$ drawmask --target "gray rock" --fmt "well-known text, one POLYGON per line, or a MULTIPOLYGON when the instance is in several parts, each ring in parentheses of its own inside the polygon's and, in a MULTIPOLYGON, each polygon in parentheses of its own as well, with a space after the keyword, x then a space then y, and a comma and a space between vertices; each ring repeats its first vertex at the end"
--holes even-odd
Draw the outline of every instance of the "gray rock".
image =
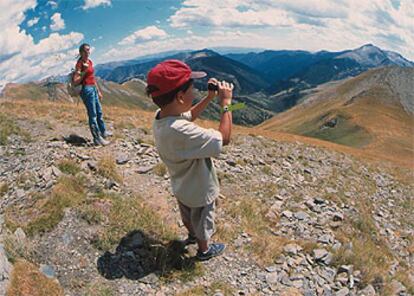
POLYGON ((348 283, 348 274, 346 272, 343 272, 339 273, 336 277, 336 281, 340 283, 344 286, 348 283))
POLYGON ((349 295, 349 291, 350 292, 348 288, 344 287, 346 288, 343 288, 340 290, 336 292, 335 296, 345 296, 349 295))
POLYGON ((0 295, 6 295, 6 291, 8 284, 12 267, 8 260, 4 249, 3 244, 0 244, 0 295))
POLYGON ((16 191, 16 195, 18 199, 23 199, 21 198, 25 197, 26 194, 24 190, 22 189, 17 189, 16 191))
POLYGON ((399 295, 399 294, 404 292, 406 291, 406 287, 400 282, 394 279, 394 280, 391 281, 391 288, 393 292, 395 295, 399 295))
POLYGON ((323 244, 329 244, 333 239, 331 238, 333 237, 327 234, 320 236, 317 241, 323 244))
POLYGON ((333 221, 342 221, 344 220, 344 216, 343 214, 339 212, 335 212, 333 216, 333 221))
POLYGON ((338 273, 345 272, 349 275, 351 275, 353 272, 353 265, 341 265, 338 269, 338 273))
POLYGON ((60 177, 62 174, 62 172, 55 166, 51 166, 52 174, 56 177, 60 177))
POLYGON ((40 266, 40 270, 46 277, 51 278, 55 278, 56 276, 55 270, 53 266, 49 265, 41 264, 40 266))
POLYGON ((265 268, 266 271, 271 273, 277 271, 278 269, 279 268, 275 265, 271 265, 273 266, 269 266, 265 268))
POLYGON ((268 273, 266 276, 266 281, 268 285, 272 285, 277 283, 278 281, 278 273, 276 272, 271 272, 273 273, 268 273))
POLYGON ((129 155, 124 154, 122 155, 121 155, 116 159, 116 163, 119 165, 121 165, 125 164, 130 160, 128 156, 129 155))
POLYGON ((289 219, 293 217, 293 213, 291 211, 287 210, 286 210, 282 212, 282 216, 283 216, 289 219))
POLYGON ((146 284, 153 284, 157 283, 159 279, 158 276, 153 273, 151 273, 144 277, 139 279, 138 281, 146 284))
POLYGON ((305 220, 309 218, 309 216, 306 212, 300 211, 298 213, 297 211, 294 215, 296 219, 301 220, 305 220))
POLYGON ((145 174, 152 170, 153 167, 151 166, 142 166, 137 168, 137 173, 141 174, 145 174))
POLYGON ((366 286, 363 290, 362 288, 361 292, 360 290, 357 295, 360 296, 375 296, 376 294, 376 292, 373 286, 371 285, 366 286))
POLYGON ((325 203, 325 200, 324 199, 319 197, 315 197, 314 199, 314 203, 317 205, 321 205, 325 203))
POLYGON ((326 187, 326 192, 329 194, 337 193, 337 190, 333 188, 329 187, 327 189, 326 187))
POLYGON ((311 175, 312 175, 312 171, 309 169, 305 168, 304 171, 304 173, 311 175))
POLYGON ((143 142, 139 144, 142 145, 140 146, 147 148, 149 148, 154 147, 150 144, 146 143, 143 142))
POLYGON ((90 156, 82 154, 76 154, 76 155, 79 159, 83 161, 91 159, 90 158, 90 156))
POLYGON ((97 170, 97 163, 95 162, 87 162, 87 165, 90 170, 95 171, 97 170))
POLYGON ((298 251, 300 251, 302 249, 299 245, 295 244, 289 244, 285 245, 283 249, 285 253, 289 254, 290 255, 297 255, 298 251))
POLYGON ((115 181, 111 179, 109 179, 105 181, 105 188, 107 189, 111 189, 119 187, 119 184, 115 181))
POLYGON ((320 261, 328 255, 330 253, 327 250, 323 249, 314 249, 313 252, 313 256, 316 261, 320 261))
POLYGON ((15 242, 21 246, 25 244, 26 242, 26 235, 22 228, 21 229, 20 227, 15 230, 14 235, 16 240, 17 241, 15 242))

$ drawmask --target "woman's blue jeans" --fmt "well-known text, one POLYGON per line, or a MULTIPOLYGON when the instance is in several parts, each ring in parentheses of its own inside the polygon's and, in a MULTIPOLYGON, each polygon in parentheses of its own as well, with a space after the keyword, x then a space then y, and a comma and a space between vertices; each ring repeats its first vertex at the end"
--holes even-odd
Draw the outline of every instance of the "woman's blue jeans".
POLYGON ((81 97, 86 107, 88 115, 90 128, 93 138, 96 139, 103 135, 105 132, 105 124, 103 120, 103 116, 101 104, 99 99, 97 90, 96 86, 92 85, 84 85, 81 92, 81 97))

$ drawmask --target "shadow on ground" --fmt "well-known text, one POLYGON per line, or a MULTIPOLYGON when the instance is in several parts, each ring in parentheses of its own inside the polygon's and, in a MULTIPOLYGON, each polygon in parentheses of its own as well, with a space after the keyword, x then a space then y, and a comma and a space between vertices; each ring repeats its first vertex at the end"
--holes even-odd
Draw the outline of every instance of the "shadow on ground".
MULTIPOLYGON (((100 274, 107 279, 118 279, 124 276, 129 279, 138 280, 143 278, 153 273, 159 276, 165 276, 176 270, 183 270, 190 271, 194 269, 196 261, 194 257, 189 257, 184 243, 176 240, 163 244, 147 235, 141 231, 137 230, 129 233, 122 238, 114 254, 107 251, 97 260, 97 267, 100 274)), ((146 280, 151 282, 151 277, 146 280)))
POLYGON ((88 140, 85 138, 76 134, 71 134, 68 136, 63 136, 63 140, 68 144, 75 146, 88 146, 88 140))

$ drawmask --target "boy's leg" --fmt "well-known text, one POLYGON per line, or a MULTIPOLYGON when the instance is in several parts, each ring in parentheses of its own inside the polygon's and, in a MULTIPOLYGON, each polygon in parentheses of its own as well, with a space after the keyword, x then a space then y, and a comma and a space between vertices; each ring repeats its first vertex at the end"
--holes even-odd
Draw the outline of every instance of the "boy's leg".
POLYGON ((208 242, 208 240, 203 240, 197 239, 197 243, 199 251, 204 253, 208 251, 209 247, 208 242))
POLYGON ((215 230, 214 218, 215 214, 215 202, 212 203, 203 207, 197 208, 191 208, 191 224, 194 228, 198 243, 199 249, 197 253, 197 258, 200 260, 207 260, 213 257, 221 255, 225 249, 225 245, 221 243, 213 243, 209 244, 209 241, 215 230))
POLYGON ((195 237, 195 233, 193 228, 191 224, 191 209, 180 202, 178 200, 178 204, 181 216, 182 221, 184 225, 188 231, 190 237, 195 237))

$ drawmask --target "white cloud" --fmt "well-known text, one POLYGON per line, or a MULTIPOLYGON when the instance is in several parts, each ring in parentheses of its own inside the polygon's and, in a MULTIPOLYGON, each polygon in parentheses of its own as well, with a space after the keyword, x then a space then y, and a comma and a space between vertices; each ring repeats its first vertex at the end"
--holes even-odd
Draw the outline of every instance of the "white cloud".
MULTIPOLYGON (((184 0, 180 9, 174 12, 168 20, 173 28, 195 30, 201 27, 213 29, 232 30, 239 28, 244 30, 259 33, 265 36, 272 36, 272 42, 268 43, 268 39, 259 43, 265 45, 270 49, 340 50, 358 47, 367 43, 373 43, 382 48, 396 51, 413 60, 414 54, 412 44, 414 44, 414 0, 401 0, 399 5, 394 5, 388 0, 372 0, 368 1, 354 0, 277 0, 234 0, 230 1, 214 0, 184 0)), ((232 45, 224 41, 223 46, 232 45)))
POLYGON ((56 9, 58 6, 57 2, 52 0, 50 0, 46 3, 51 6, 52 9, 56 9))
POLYGON ((85 2, 83 6, 81 7, 85 10, 92 8, 94 8, 100 6, 100 5, 105 6, 111 6, 111 0, 85 0, 85 2))
POLYGON ((36 1, 25 1, 3 0, 0 3, 0 9, 2 13, 0 20, 0 25, 2 29, 0 36, 0 91, 7 82, 23 82, 37 80, 48 76, 68 73, 74 65, 76 61, 77 46, 83 38, 83 34, 75 32, 63 35, 56 33, 52 33, 49 37, 42 39, 36 44, 33 39, 25 30, 21 30, 19 26, 24 21, 24 12, 29 9, 33 9, 36 5, 36 1))
POLYGON ((259 5, 253 1, 249 0, 231 1, 227 1, 213 0, 209 1, 203 0, 188 0, 183 2, 183 7, 179 9, 176 13, 169 18, 172 27, 177 28, 183 28, 195 26, 232 27, 251 26, 255 27, 259 26, 286 26, 295 24, 293 18, 287 14, 285 10, 275 7, 269 7, 269 5, 259 5))
POLYGON ((155 26, 149 26, 145 28, 137 31, 130 35, 126 37, 117 44, 122 45, 131 45, 138 42, 145 42, 156 39, 161 39, 167 37, 168 35, 165 31, 155 26))
POLYGON ((28 27, 31 27, 39 22, 40 18, 38 17, 34 17, 34 18, 28 21, 27 23, 28 27))
POLYGON ((226 42, 236 46, 248 47, 252 44, 258 44, 261 42, 269 42, 269 37, 265 37, 258 34, 242 32, 243 31, 230 31, 212 30, 207 36, 203 36, 192 34, 182 38, 174 36, 169 36, 163 39, 153 40, 143 43, 134 44, 126 46, 118 46, 109 50, 102 55, 99 62, 123 60, 134 58, 138 56, 160 52, 170 50, 202 49, 208 47, 220 46, 226 42))
POLYGON ((65 24, 63 19, 62 18, 60 13, 56 13, 52 15, 51 19, 52 21, 50 26, 51 30, 56 31, 57 31, 61 30, 65 28, 65 24))

